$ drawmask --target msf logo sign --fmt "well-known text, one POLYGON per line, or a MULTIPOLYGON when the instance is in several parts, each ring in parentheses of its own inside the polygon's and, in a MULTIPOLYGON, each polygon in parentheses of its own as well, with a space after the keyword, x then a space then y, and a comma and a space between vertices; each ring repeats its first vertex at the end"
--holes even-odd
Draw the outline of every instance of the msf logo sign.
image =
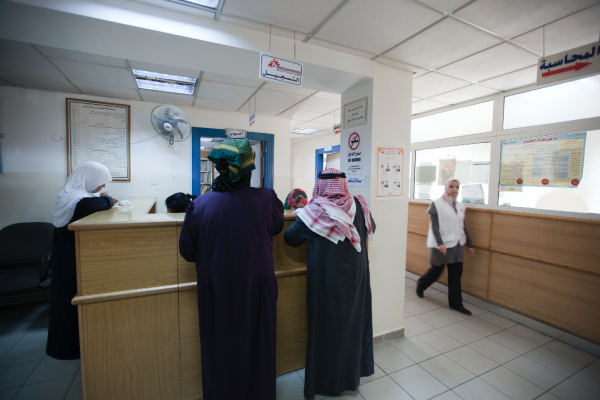
POLYGON ((275 68, 279 67, 280 65, 280 64, 277 60, 273 59, 268 65, 268 67, 275 68))

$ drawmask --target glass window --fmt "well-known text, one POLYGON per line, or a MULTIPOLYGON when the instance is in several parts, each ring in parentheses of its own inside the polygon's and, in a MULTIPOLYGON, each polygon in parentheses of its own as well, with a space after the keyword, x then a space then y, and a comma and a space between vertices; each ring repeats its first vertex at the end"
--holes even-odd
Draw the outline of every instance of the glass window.
POLYGON ((600 117, 600 75, 585 78, 505 97, 504 104, 504 115, 503 126, 504 130, 577 120, 596 117, 600 117))
MULTIPOLYGON (((600 176, 598 172, 600 168, 600 130, 586 132, 586 142, 583 157, 583 172, 577 186, 568 187, 522 186, 509 186, 501 185, 499 193, 499 205, 561 211, 579 212, 600 213, 600 176)), ((552 155, 556 157, 561 155, 552 155)))
POLYGON ((443 139, 492 131, 493 121, 493 101, 491 100, 486 102, 452 110, 412 120, 411 127, 411 143, 415 143, 433 140, 443 139))
POLYGON ((491 143, 479 143, 477 144, 465 145, 423 150, 417 150, 415 160, 415 183, 414 198, 435 200, 444 193, 444 182, 451 177, 455 177, 460 183, 460 188, 458 200, 467 203, 488 204, 488 196, 491 143))

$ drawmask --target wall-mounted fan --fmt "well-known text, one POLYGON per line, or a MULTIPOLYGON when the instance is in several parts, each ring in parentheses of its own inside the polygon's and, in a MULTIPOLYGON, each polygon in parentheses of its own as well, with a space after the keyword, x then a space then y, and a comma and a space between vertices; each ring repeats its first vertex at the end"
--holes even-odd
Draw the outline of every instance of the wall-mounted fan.
POLYGON ((191 130, 191 126, 189 121, 185 114, 181 110, 174 106, 166 104, 162 104, 154 108, 151 113, 151 122, 156 132, 168 141, 170 147, 174 146, 174 142, 180 142, 185 140, 189 137, 191 130))

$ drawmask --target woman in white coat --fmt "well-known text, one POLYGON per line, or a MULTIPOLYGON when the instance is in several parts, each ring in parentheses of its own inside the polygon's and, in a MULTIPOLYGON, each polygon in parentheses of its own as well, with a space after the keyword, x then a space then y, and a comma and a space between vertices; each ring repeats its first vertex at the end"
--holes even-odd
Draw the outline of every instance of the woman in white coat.
POLYGON ((423 293, 441 274, 445 264, 448 269, 448 293, 449 307, 466 315, 472 315, 463 305, 461 291, 461 279, 463 267, 463 246, 467 243, 469 256, 473 256, 475 251, 464 224, 466 206, 457 200, 460 182, 454 178, 450 178, 445 183, 445 193, 439 198, 432 202, 428 210, 430 217, 430 225, 427 240, 427 246, 429 250, 429 262, 432 266, 429 271, 418 280, 416 290, 418 296, 423 298, 423 293))

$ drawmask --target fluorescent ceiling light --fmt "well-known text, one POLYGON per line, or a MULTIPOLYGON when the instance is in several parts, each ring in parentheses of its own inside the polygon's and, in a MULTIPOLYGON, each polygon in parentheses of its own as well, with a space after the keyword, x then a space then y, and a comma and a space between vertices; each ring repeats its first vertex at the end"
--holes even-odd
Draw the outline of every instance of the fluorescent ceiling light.
POLYGON ((319 131, 318 129, 302 128, 296 128, 298 129, 293 129, 292 132, 293 133, 308 135, 319 131))
POLYGON ((218 0, 179 0, 184 3, 188 3, 205 7, 216 9, 216 8, 218 4, 218 0))
POLYGON ((197 79, 188 77, 179 76, 147 71, 132 69, 139 88, 142 89, 152 90, 179 94, 192 95, 194 92, 195 85, 197 79))

